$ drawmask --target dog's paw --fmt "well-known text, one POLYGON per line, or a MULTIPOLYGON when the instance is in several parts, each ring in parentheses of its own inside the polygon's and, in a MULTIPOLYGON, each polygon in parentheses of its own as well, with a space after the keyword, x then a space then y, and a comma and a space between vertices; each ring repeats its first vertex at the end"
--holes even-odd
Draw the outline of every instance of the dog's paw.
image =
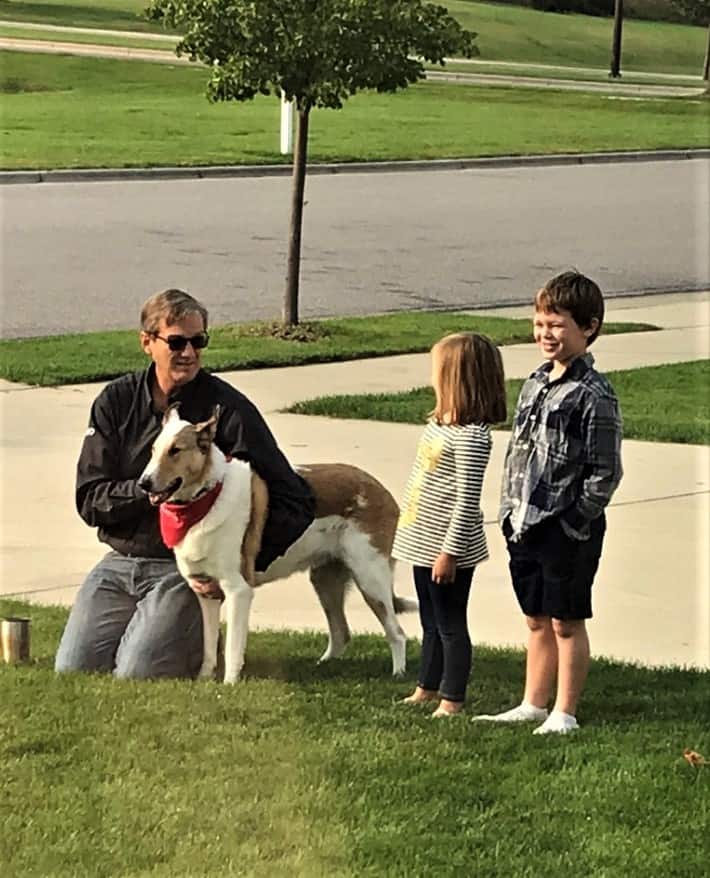
POLYGON ((203 663, 198 674, 198 679, 203 680, 214 680, 216 675, 216 665, 203 663))
POLYGON ((241 678, 241 672, 243 668, 243 662, 235 664, 231 667, 227 666, 225 668, 223 682, 232 685, 239 683, 241 678))

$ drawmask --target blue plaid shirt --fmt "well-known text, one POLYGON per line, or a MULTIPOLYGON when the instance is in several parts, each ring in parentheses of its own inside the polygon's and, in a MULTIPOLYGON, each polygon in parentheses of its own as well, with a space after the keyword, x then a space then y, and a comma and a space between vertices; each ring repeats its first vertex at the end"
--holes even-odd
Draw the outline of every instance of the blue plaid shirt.
POLYGON ((509 518, 512 531, 511 539, 516 542, 530 528, 548 518, 559 516, 568 535, 581 540, 589 538, 589 522, 601 515, 622 477, 621 453, 622 423, 617 398, 608 381, 593 368, 594 358, 589 352, 573 361, 561 377, 551 381, 548 376, 553 364, 545 363, 526 380, 520 392, 505 460, 499 521, 509 518))

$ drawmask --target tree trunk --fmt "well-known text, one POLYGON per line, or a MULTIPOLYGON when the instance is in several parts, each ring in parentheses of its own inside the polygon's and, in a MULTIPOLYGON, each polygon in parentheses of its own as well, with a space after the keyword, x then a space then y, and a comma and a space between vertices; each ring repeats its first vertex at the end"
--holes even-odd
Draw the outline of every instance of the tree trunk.
POLYGON ((710 79, 710 21, 708 24, 708 35, 704 62, 703 73, 703 79, 707 84, 710 79))
POLYGON ((308 140, 308 132, 310 108, 297 110, 297 127, 293 161, 292 194, 286 284, 283 305, 282 318, 284 325, 297 325, 299 321, 298 308, 302 221, 308 140))
POLYGON ((619 78, 621 75, 621 59, 622 37, 623 15, 623 0, 615 0, 614 19, 611 63, 609 76, 613 78, 619 78))

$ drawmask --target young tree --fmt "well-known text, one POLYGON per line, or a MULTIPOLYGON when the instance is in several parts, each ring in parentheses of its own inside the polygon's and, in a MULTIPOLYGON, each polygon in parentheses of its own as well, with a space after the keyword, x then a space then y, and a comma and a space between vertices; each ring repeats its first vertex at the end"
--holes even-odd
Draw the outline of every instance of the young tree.
POLYGON ((388 93, 403 89, 425 76, 423 61, 443 65, 445 57, 476 55, 475 34, 463 29, 444 8, 421 0, 151 0, 147 14, 184 34, 176 49, 178 55, 188 55, 192 61, 201 61, 211 69, 206 92, 211 101, 250 100, 258 94, 275 95, 294 101, 297 121, 293 163, 293 186, 286 286, 282 314, 284 325, 297 325, 302 218, 310 113, 313 108, 340 109, 347 98, 366 88, 388 93))
POLYGON ((708 29, 705 54, 703 66, 703 78, 706 82, 710 82, 710 0, 672 0, 673 4, 687 17, 690 22, 701 25, 706 25, 708 29))

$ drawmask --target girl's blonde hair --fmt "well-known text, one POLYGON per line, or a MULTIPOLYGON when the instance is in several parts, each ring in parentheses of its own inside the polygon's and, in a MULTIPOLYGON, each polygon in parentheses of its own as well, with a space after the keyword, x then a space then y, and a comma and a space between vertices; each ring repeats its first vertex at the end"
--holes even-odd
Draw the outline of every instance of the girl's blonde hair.
POLYGON ((438 423, 449 423, 463 425, 473 423, 492 424, 505 422, 507 414, 504 372, 501 354, 496 345, 486 336, 471 332, 461 332, 445 336, 432 347, 432 357, 437 370, 434 376, 434 386, 436 394, 436 406, 430 416, 438 423))

